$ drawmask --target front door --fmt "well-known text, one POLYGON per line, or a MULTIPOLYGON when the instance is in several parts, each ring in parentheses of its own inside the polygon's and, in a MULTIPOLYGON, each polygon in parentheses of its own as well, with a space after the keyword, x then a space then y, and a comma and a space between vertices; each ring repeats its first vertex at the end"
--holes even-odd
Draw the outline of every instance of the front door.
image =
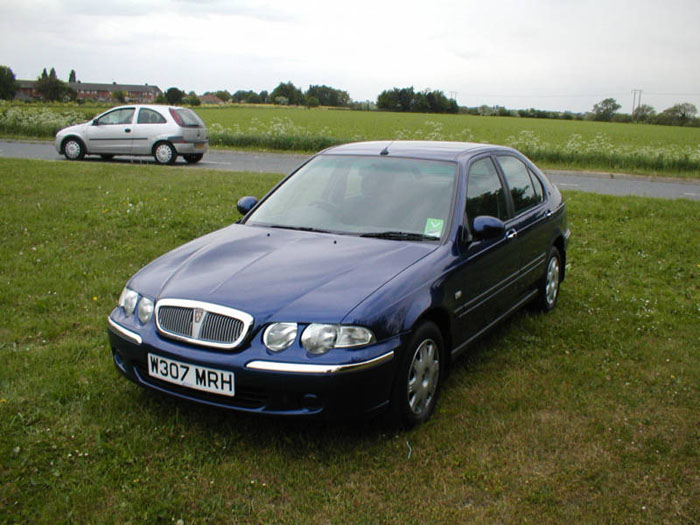
POLYGON ((95 120, 86 132, 87 148, 89 153, 103 154, 127 154, 131 153, 132 145, 132 125, 133 117, 135 112, 134 108, 119 108, 104 114, 95 120))
MULTIPOLYGON (((457 347, 480 333, 508 311, 513 304, 517 294, 516 288, 519 270, 518 244, 508 236, 508 230, 496 238, 473 240, 463 248, 450 292, 454 294, 458 333, 460 340, 455 342, 457 347)), ((503 184, 491 157, 485 157, 473 162, 469 169, 467 181, 466 226, 471 229, 475 216, 491 216, 506 222, 510 216, 503 184)))

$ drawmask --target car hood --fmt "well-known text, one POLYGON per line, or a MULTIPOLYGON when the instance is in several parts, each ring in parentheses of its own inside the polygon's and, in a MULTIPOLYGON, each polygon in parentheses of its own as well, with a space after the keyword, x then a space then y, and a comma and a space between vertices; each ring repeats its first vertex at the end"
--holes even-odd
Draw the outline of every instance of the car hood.
POLYGON ((270 321, 325 322, 340 322, 358 304, 401 272, 436 249, 436 243, 407 242, 238 225, 232 225, 182 246, 149 264, 133 277, 129 286, 140 293, 156 298, 177 298, 197 300, 223 305, 247 312, 254 317, 257 325, 270 321))

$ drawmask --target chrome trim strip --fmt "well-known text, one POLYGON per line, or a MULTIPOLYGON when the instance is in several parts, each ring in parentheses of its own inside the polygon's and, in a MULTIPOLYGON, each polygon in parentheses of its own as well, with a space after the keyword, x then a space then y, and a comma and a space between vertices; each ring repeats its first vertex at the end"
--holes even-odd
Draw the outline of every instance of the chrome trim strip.
POLYGON ((171 298, 158 299, 156 303, 154 315, 158 332, 167 337, 180 341, 202 346, 226 350, 230 350, 235 348, 240 345, 247 336, 254 322, 254 318, 245 312, 231 308, 215 304, 192 300, 171 298), (233 343, 226 344, 184 336, 167 330, 160 325, 159 318, 159 311, 162 306, 167 306, 189 308, 199 308, 205 311, 237 319, 244 324, 240 335, 233 343))
POLYGON ((538 290, 533 290, 526 296, 507 311, 480 330, 466 341, 451 351, 451 356, 456 357, 466 349, 468 345, 488 330, 532 299, 538 294, 538 290))
POLYGON ((360 371, 371 368, 392 360, 394 356, 394 350, 389 352, 371 360, 349 364, 332 364, 328 365, 318 364, 309 364, 255 360, 250 362, 245 365, 248 369, 263 371, 292 373, 303 374, 337 374, 360 371))
POLYGON ((109 327, 117 334, 138 345, 142 345, 142 340, 141 336, 136 333, 125 328, 113 321, 111 317, 108 317, 108 323, 109 327))
POLYGON ((483 292, 478 296, 473 298, 454 309, 454 313, 460 318, 466 315, 492 298, 517 282, 520 277, 520 270, 518 269, 504 279, 494 285, 489 289, 483 292))
POLYGON ((542 266, 546 259, 546 254, 542 253, 525 265, 521 271, 522 274, 525 275, 533 271, 538 269, 541 264, 542 266))

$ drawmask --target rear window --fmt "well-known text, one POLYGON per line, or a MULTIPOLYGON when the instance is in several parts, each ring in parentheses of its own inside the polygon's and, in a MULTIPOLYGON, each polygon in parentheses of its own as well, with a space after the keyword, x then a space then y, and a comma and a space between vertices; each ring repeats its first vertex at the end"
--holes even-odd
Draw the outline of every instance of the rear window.
POLYGON ((204 124, 200 117, 193 111, 187 108, 170 108, 170 112, 173 117, 179 126, 183 127, 204 127, 204 124))

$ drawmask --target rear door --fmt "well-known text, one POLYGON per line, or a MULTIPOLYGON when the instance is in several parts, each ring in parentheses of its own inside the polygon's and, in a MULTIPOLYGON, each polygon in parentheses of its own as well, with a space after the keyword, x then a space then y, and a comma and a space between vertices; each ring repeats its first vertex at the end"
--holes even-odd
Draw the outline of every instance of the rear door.
POLYGON ((94 120, 92 125, 88 127, 86 132, 87 148, 89 153, 106 154, 130 154, 132 146, 132 135, 133 127, 132 123, 135 111, 135 108, 119 108, 104 114, 94 120))
POLYGON ((505 180, 512 201, 513 217, 506 224, 507 231, 516 237, 515 242, 519 246, 520 272, 518 287, 518 294, 522 295, 531 289, 536 280, 544 273, 544 267, 549 247, 550 231, 548 224, 547 208, 545 204, 543 187, 538 178, 521 159, 512 155, 497 155, 496 160, 505 180))

